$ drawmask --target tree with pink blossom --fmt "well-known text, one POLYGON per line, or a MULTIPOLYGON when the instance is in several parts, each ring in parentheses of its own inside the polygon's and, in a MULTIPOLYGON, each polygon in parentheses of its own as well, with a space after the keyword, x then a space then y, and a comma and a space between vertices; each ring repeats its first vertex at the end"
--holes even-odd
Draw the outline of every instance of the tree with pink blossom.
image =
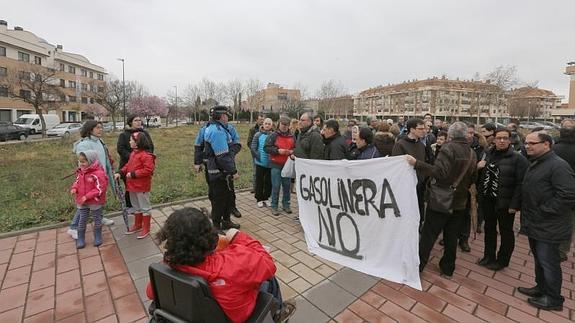
POLYGON ((85 108, 84 112, 88 118, 92 118, 99 121, 100 120, 104 117, 108 115, 108 113, 107 109, 103 106, 97 103, 92 103, 94 104, 90 104, 85 108))
POLYGON ((140 116, 146 118, 146 124, 147 126, 149 121, 152 117, 157 116, 166 117, 168 112, 166 104, 163 100, 156 96, 145 96, 141 97, 138 97, 131 100, 129 106, 129 111, 131 114, 140 116))

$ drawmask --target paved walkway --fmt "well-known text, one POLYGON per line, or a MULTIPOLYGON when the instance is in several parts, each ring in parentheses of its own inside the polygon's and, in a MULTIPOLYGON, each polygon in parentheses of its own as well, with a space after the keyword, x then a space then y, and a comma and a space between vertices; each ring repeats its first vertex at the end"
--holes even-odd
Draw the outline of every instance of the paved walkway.
MULTIPOLYGON (((285 299, 292 298, 297 301, 297 311, 291 322, 514 322, 572 322, 575 318, 575 270, 573 253, 568 261, 563 263, 563 295, 567 297, 563 312, 540 311, 527 304, 526 297, 514 291, 516 286, 530 286, 534 284, 533 262, 525 237, 519 235, 510 267, 496 273, 476 265, 475 261, 482 256, 483 236, 471 241, 472 253, 458 253, 456 274, 452 280, 440 278, 437 267, 441 247, 437 245, 430 263, 422 275, 423 292, 349 269, 309 254, 300 225, 293 220, 294 215, 272 216, 269 208, 257 208, 251 194, 243 192, 238 194, 237 204, 244 216, 237 220, 245 230, 270 247, 277 264, 277 273, 285 299)), ((44 323, 53 321, 90 322, 102 319, 107 322, 122 322, 145 321, 148 303, 144 291, 147 280, 147 265, 161 260, 161 249, 150 239, 136 240, 134 236, 124 236, 123 225, 115 225, 105 232, 105 245, 99 248, 89 247, 77 253, 64 229, 52 230, 0 240, 0 275, 3 279, 0 294, 0 322, 11 322, 40 320, 44 323)), ((187 206, 209 207, 209 201, 204 199, 154 210, 152 231, 156 232, 173 210, 187 206)))

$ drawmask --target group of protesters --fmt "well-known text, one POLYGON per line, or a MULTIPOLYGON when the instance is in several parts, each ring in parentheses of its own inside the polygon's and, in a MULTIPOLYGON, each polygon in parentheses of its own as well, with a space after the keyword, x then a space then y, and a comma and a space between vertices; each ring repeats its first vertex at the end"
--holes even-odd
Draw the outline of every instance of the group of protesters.
POLYGON ((278 216, 278 197, 281 185, 283 189, 283 209, 289 214, 289 178, 281 178, 281 170, 288 157, 328 160, 353 160, 405 155, 408 163, 414 166, 417 176, 416 192, 420 214, 420 272, 426 267, 432 248, 442 233, 440 244, 444 246, 444 253, 439 263, 441 276, 450 279, 454 273, 458 245, 462 252, 470 252, 469 239, 472 227, 478 233, 484 232, 484 256, 476 262, 489 270, 499 271, 509 266, 515 245, 514 223, 516 215, 520 215, 520 233, 526 234, 535 262, 536 286, 531 288, 518 287, 518 291, 529 296, 529 304, 542 309, 553 310, 561 309, 564 299, 561 295, 561 261, 567 260, 575 218, 575 120, 563 119, 559 136, 554 138, 544 129, 534 129, 525 136, 518 131, 518 121, 511 122, 505 127, 499 127, 494 123, 478 125, 458 121, 450 124, 427 114, 422 118, 370 120, 363 127, 355 120, 349 120, 344 132, 336 119, 325 120, 304 112, 299 118, 297 128, 293 127, 294 121, 281 116, 275 129, 271 119, 260 116, 248 139, 254 162, 254 191, 258 207, 271 206, 272 214, 278 216), (452 190, 449 206, 445 206, 438 192, 447 188, 452 190), (500 236, 500 245, 497 249, 497 232, 500 236), (271 204, 267 201, 271 194, 271 204))

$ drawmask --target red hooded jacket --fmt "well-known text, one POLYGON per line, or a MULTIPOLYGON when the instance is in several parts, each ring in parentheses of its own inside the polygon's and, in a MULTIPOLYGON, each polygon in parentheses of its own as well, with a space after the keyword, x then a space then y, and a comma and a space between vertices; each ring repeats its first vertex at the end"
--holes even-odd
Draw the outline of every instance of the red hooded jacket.
POLYGON ((77 205, 106 205, 106 192, 108 184, 108 177, 98 161, 99 160, 94 160, 91 165, 86 168, 78 168, 76 172, 76 179, 70 188, 76 190, 75 201, 77 205), (84 196, 86 197, 86 202, 81 202, 84 196))
MULTIPOLYGON (((212 294, 230 320, 234 322, 245 322, 254 310, 261 283, 275 275, 276 267, 272 258, 259 242, 243 232, 238 232, 230 243, 227 248, 220 251, 216 251, 206 257, 203 263, 194 266, 184 265, 173 266, 176 270, 201 277, 207 281, 212 294)), ((149 282, 146 291, 148 299, 154 299, 153 290, 149 282)))
POLYGON ((151 181, 153 173, 155 169, 155 155, 147 151, 143 150, 135 149, 131 153, 127 164, 120 171, 123 176, 126 176, 129 172, 131 177, 126 179, 126 190, 130 192, 150 192, 151 188, 151 181))

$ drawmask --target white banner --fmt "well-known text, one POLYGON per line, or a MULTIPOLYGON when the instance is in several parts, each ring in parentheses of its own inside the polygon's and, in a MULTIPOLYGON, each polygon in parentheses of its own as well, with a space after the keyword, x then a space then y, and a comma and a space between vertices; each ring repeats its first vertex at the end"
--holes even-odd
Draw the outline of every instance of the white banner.
POLYGON ((419 214, 416 191, 417 180, 415 170, 408 164, 403 156, 351 161, 346 160, 332 161, 301 159, 296 160, 296 181, 300 220, 304 231, 309 251, 326 259, 365 273, 399 283, 405 284, 420 290, 418 243, 419 214))

